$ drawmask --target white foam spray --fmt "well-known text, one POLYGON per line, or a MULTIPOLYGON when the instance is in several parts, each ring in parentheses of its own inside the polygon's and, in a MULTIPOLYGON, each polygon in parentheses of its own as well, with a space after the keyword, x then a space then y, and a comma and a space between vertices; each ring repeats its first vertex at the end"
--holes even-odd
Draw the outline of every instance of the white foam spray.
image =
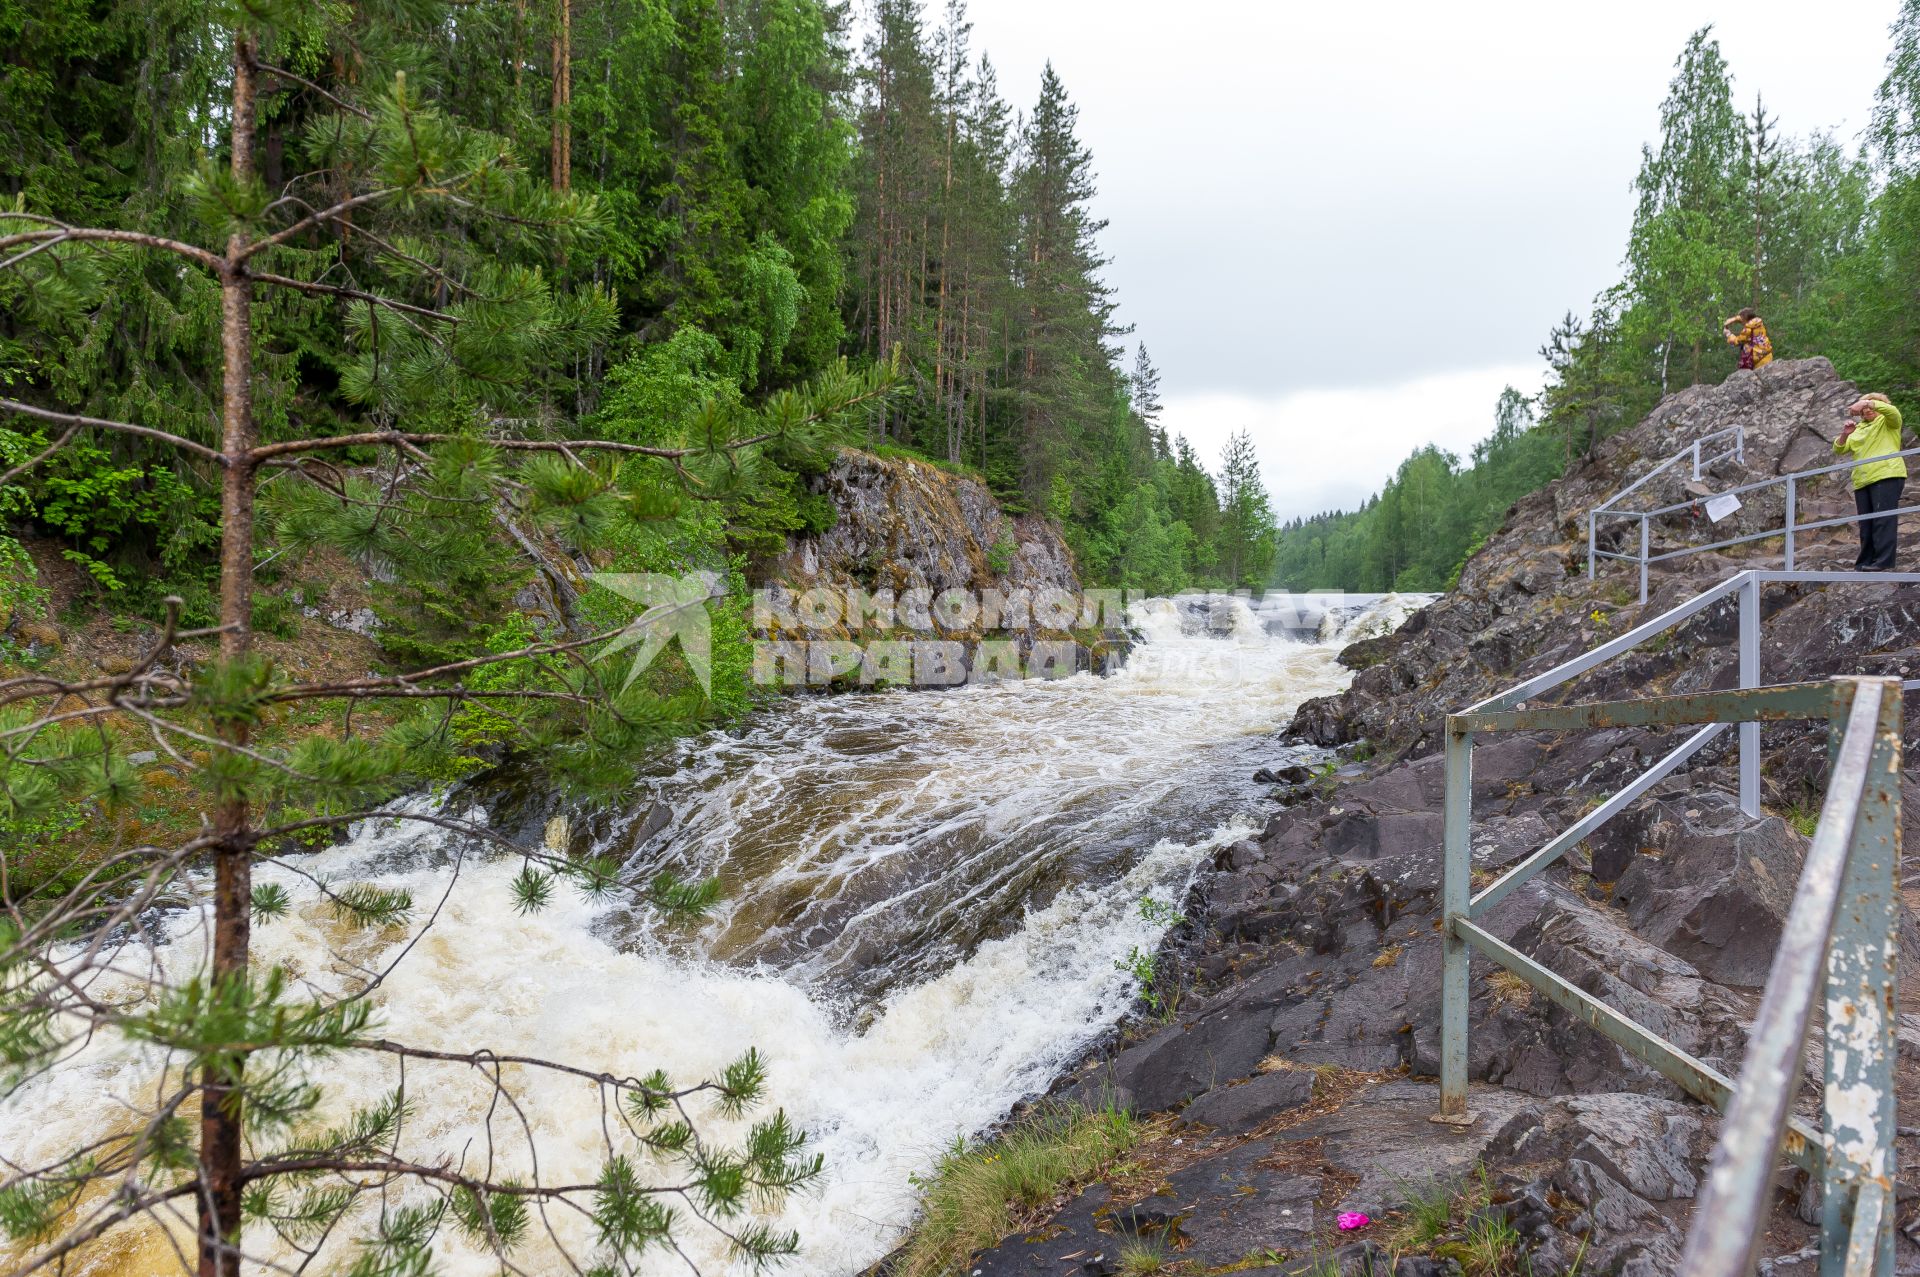
MULTIPOLYGON (((915 1212, 912 1182, 956 1139, 979 1133, 1043 1087, 1128 1009, 1134 989, 1116 965, 1134 946, 1153 947, 1164 924, 1143 918, 1139 898, 1177 899, 1211 851, 1251 832, 1255 793, 1243 779, 1298 701, 1345 685, 1333 645, 1276 640, 1240 599, 1197 626, 1189 609, 1156 599, 1134 612, 1144 641, 1116 675, 927 692, 876 693, 799 702, 771 711, 747 730, 691 743, 657 791, 677 812, 671 831, 629 849, 638 870, 671 861, 722 874, 731 895, 719 918, 691 934, 665 933, 643 908, 560 895, 545 912, 520 914, 509 886, 518 864, 467 853, 451 891, 452 835, 413 823, 370 821, 345 845, 302 859, 305 873, 408 887, 425 907, 446 896, 434 925, 374 994, 387 1033, 422 1048, 523 1052, 635 1077, 661 1066, 681 1085, 712 1075, 753 1045, 770 1061, 766 1111, 781 1106, 827 1159, 823 1182, 789 1202, 776 1223, 800 1230, 804 1251, 786 1272, 852 1274, 894 1246, 915 1212)), ((0 1115, 0 1151, 28 1163, 95 1136, 154 1082, 152 1056, 102 1038, 12 1098, 0 1115)), ((409 931, 344 932, 303 877, 266 868, 296 900, 287 917, 256 929, 256 960, 281 964, 318 991, 338 992, 396 959, 409 931)), ((409 1065, 408 1153, 477 1167, 487 1145, 489 1086, 464 1065, 409 1065)), ((580 1182, 596 1176, 604 1152, 602 1099, 594 1087, 520 1071, 516 1080, 544 1182, 580 1182)), ((370 1104, 394 1086, 391 1060, 351 1057, 329 1062, 321 1080, 334 1111, 370 1104)), ((171 1249, 127 1231, 95 1249, 80 1272, 176 1272, 171 1249)), ((165 921, 150 959, 188 971, 204 959, 205 913, 189 907, 165 921)), ((493 1114, 494 1175, 528 1171, 528 1140, 515 1121, 493 1114)), ((480 1277, 498 1264, 444 1231, 443 1272, 480 1277)), ((703 1272, 728 1271, 722 1241, 694 1226, 688 1235, 703 1272)), ((552 1226, 578 1252, 591 1249, 587 1222, 556 1210, 552 1226)), ((723 1138, 745 1127, 707 1114, 707 1129, 723 1138)), ((250 1248, 272 1251, 271 1237, 249 1235, 250 1248)), ((656 1271, 685 1271, 663 1252, 656 1271)))

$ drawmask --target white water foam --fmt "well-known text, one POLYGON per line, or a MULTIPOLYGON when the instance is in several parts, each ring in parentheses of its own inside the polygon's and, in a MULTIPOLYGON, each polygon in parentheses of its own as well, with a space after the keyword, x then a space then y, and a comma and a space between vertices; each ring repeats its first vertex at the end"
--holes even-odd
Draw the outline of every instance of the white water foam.
MULTIPOLYGON (((789 1202, 776 1223, 800 1230, 804 1250, 785 1272, 851 1274, 887 1252, 914 1216, 912 1176, 928 1170, 952 1141, 979 1133, 1044 1086, 1127 1010, 1134 991, 1115 963, 1162 931, 1136 905, 1143 895, 1175 900, 1210 852, 1251 832, 1230 788, 1208 827, 1158 838, 1103 878, 1032 896, 962 943, 948 932, 921 939, 921 958, 961 950, 950 960, 900 961, 898 978, 856 998, 814 945, 798 944, 780 963, 721 956, 744 914, 739 905, 690 944, 634 929, 630 910, 563 895, 543 913, 519 914, 509 885, 518 863, 469 857, 449 893, 450 835, 394 821, 371 822, 346 845, 301 859, 306 874, 409 888, 425 910, 447 893, 437 921, 374 995, 388 1035, 428 1049, 524 1053, 633 1076, 661 1066, 681 1086, 711 1075, 754 1045, 770 1062, 766 1112, 783 1107, 827 1161, 823 1183, 789 1202)), ((1249 761, 1300 700, 1345 685, 1333 646, 1274 641, 1242 600, 1219 637, 1195 635, 1177 607, 1154 600, 1135 615, 1146 641, 1113 677, 821 699, 776 710, 754 729, 697 743, 663 792, 690 798, 676 832, 693 831, 703 863, 728 870, 750 899, 765 881, 817 872, 810 889, 844 886, 896 858, 946 853, 951 829, 978 827, 962 844, 981 858, 1021 831, 1052 822, 1030 855, 1112 833, 1112 822, 1141 822, 1223 764, 1249 761), (817 809, 780 828, 788 843, 734 860, 754 819, 774 820, 781 788, 817 809), (890 749, 837 755, 822 742, 854 729, 882 735, 890 749), (873 792, 857 792, 866 768, 891 773, 873 792), (884 833, 849 828, 847 812, 860 812, 884 833)), ((12 1097, 0 1115, 0 1149, 11 1162, 35 1162, 92 1137, 154 1083, 152 1055, 101 1039, 12 1097)), ((395 960, 409 932, 344 932, 303 877, 266 868, 296 899, 288 917, 256 929, 256 960, 281 964, 318 991, 339 992, 395 960)), ((411 1064, 404 1150, 419 1160, 483 1166, 491 1088, 466 1066, 411 1064)), ((520 1070, 515 1079, 544 1183, 590 1181, 604 1158, 603 1113, 596 1088, 520 1070)), ((321 1080, 334 1113, 375 1102, 395 1085, 389 1059, 347 1056, 327 1063, 321 1080)), ((125 1229, 73 1271, 122 1274, 178 1271, 170 1248, 125 1229)), ((168 921, 156 957, 178 974, 203 961, 204 913, 187 908, 168 921)), ((514 1119, 493 1114, 493 1174, 529 1173, 528 1140, 514 1119)), ((443 1231, 444 1273, 493 1274, 498 1262, 443 1231)), ((723 1242, 694 1224, 687 1230, 693 1258, 710 1274, 728 1270, 723 1242)), ((587 1222, 555 1209, 549 1222, 577 1254, 591 1249, 587 1222)), ((934 877, 902 889, 985 891, 995 864, 971 877, 934 877)), ((900 900, 870 883, 856 918, 901 909, 900 900)), ((724 1139, 745 1127, 708 1113, 704 1129, 724 1139)), ((685 1271, 681 1260, 659 1252, 650 1271, 685 1271)), ((249 1233, 249 1249, 273 1252, 272 1237, 249 1233)))

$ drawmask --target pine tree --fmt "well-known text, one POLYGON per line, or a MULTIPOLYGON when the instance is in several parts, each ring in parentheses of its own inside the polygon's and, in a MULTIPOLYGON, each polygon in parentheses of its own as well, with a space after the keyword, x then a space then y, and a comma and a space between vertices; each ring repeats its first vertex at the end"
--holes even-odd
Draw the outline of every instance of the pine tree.
POLYGON ((1021 223, 1017 267, 1022 311, 1016 382, 1019 392, 1022 487, 1031 499, 1044 499, 1071 456, 1075 427, 1093 417, 1105 390, 1096 374, 1110 368, 1119 351, 1109 344, 1114 334, 1112 293, 1099 274, 1106 264, 1096 239, 1106 225, 1089 208, 1096 191, 1091 155, 1077 137, 1077 110, 1049 62, 1043 73, 1040 97, 1024 132, 1015 183, 1015 201, 1021 223))
MULTIPOLYGON (((925 358, 919 335, 929 276, 929 233, 936 220, 941 177, 937 74, 916 0, 878 0, 861 70, 860 140, 865 159, 860 187, 857 251, 862 286, 856 322, 865 346, 879 357, 899 348, 909 373, 924 396, 931 388, 932 361, 925 358)), ((914 444, 916 431, 911 411, 881 417, 881 434, 904 444, 914 444)))
MULTIPOLYGON (((357 1242, 356 1273, 422 1272, 437 1233, 454 1228, 504 1263, 526 1249, 535 1268, 581 1265, 528 1223, 539 1204, 567 1200, 594 1221, 599 1259, 621 1269, 686 1226, 662 1200, 689 1191, 746 1260, 790 1253, 797 1239, 729 1218, 750 1199, 777 1197, 820 1170, 782 1114, 756 1124, 737 1148, 694 1136, 684 1105, 708 1095, 731 1117, 761 1096, 766 1069, 753 1053, 709 1081, 680 1085, 658 1073, 600 1077, 613 1139, 596 1182, 559 1184, 499 1177, 492 1155, 454 1166, 409 1154, 404 1083, 389 1102, 355 1114, 326 1114, 323 1059, 355 1052, 393 1065, 431 1058, 470 1063, 508 1105, 518 1084, 484 1043, 469 1053, 425 1050, 378 1034, 364 988, 336 998, 313 992, 256 958, 252 935, 291 907, 288 891, 253 875, 311 838, 372 815, 397 791, 446 766, 454 714, 505 714, 577 784, 616 783, 630 756, 687 717, 700 698, 621 683, 604 648, 648 619, 617 608, 606 631, 535 641, 415 672, 325 682, 273 669, 254 647, 260 546, 322 544, 445 572, 458 549, 500 532, 539 566, 554 552, 586 553, 623 520, 659 518, 663 502, 693 493, 723 501, 771 448, 816 449, 835 438, 841 413, 884 392, 883 378, 835 374, 809 393, 777 396, 761 412, 722 403, 702 417, 697 444, 582 436, 541 410, 560 368, 610 333, 614 308, 601 290, 558 291, 548 272, 598 231, 596 203, 532 178, 510 142, 449 115, 406 72, 414 43, 363 9, 320 31, 304 5, 250 5, 234 27, 201 33, 231 58, 215 153, 181 182, 197 223, 179 232, 72 222, 51 206, 0 209, 0 293, 16 323, 56 340, 116 305, 99 267, 150 258, 214 291, 218 324, 188 333, 220 375, 219 436, 209 442, 159 426, 65 409, 58 378, 28 377, 0 411, 36 434, 0 478, 0 492, 102 438, 168 451, 218 483, 218 601, 213 626, 185 626, 175 598, 150 649, 128 668, 77 682, 46 676, 0 682, 0 815, 15 821, 77 797, 112 807, 141 792, 116 722, 149 732, 190 776, 210 819, 185 842, 119 852, 78 882, 7 890, 0 922, 0 1059, 8 1088, 60 1057, 80 1035, 139 1042, 166 1062, 148 1107, 102 1140, 0 1181, 0 1227, 59 1264, 114 1224, 195 1203, 199 1272, 231 1277, 273 1237, 306 1254, 357 1242), (102 1003, 86 991, 125 922, 161 896, 192 895, 204 869, 211 946, 204 970, 151 970, 139 995, 102 1003), (361 420, 305 419, 301 362, 276 347, 285 333, 338 331, 337 395, 361 420), (261 124, 270 84, 296 86, 313 104, 270 186, 261 124), (342 729, 275 746, 256 732, 282 706, 333 706, 342 729), (320 38, 355 54, 353 73, 315 81, 280 62, 320 38), (352 707, 387 698, 424 708, 377 742, 353 735, 352 707), (412 1186, 405 1206, 359 1213, 356 1203, 412 1186), (636 1168, 659 1155, 678 1167, 670 1185, 636 1168), (175 657, 175 645, 218 642, 198 666, 175 657), (350 464, 367 457, 390 462, 376 483, 350 464)), ((518 857, 521 906, 541 908, 562 881, 591 894, 611 889, 617 865, 506 840, 463 819, 405 812, 518 857)), ((405 894, 361 882, 316 884, 344 926, 432 926, 405 894)), ((655 896, 671 912, 711 904, 711 885, 660 881, 655 896)), ((577 1077, 567 1062, 528 1058, 517 1068, 577 1077)), ((701 165, 708 146, 690 139, 679 163, 701 165)))

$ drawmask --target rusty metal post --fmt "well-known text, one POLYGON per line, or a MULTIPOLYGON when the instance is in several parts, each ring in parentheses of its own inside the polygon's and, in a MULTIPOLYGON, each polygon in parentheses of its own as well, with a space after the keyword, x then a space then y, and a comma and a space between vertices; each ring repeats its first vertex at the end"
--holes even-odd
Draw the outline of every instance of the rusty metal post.
POLYGON ((1825 1002, 1826 1017, 1821 1275, 1836 1277, 1847 1271, 1847 1251, 1874 1255, 1872 1273, 1884 1277, 1894 1272, 1893 1212, 1870 1207, 1890 1200, 1896 1176, 1895 1123, 1897 879, 1901 840, 1900 788, 1902 711, 1900 681, 1887 678, 1883 688, 1873 750, 1840 895, 1828 957, 1825 1002), (1874 1230, 1874 1237, 1852 1237, 1855 1227, 1874 1230))
POLYGON ((1446 727, 1444 817, 1442 1018, 1440 1104, 1435 1120, 1463 1125, 1471 1121, 1467 1108, 1469 990, 1470 948, 1454 925, 1468 916, 1471 893, 1471 768, 1472 734, 1450 717, 1446 727))

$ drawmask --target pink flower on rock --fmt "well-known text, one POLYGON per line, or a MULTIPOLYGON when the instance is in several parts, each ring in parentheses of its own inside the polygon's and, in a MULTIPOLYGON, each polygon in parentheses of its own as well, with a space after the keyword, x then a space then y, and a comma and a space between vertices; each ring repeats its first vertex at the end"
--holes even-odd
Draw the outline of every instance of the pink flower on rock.
POLYGON ((1340 1231, 1354 1231, 1365 1227, 1372 1222, 1368 1215, 1358 1212, 1341 1212, 1335 1220, 1340 1231))

